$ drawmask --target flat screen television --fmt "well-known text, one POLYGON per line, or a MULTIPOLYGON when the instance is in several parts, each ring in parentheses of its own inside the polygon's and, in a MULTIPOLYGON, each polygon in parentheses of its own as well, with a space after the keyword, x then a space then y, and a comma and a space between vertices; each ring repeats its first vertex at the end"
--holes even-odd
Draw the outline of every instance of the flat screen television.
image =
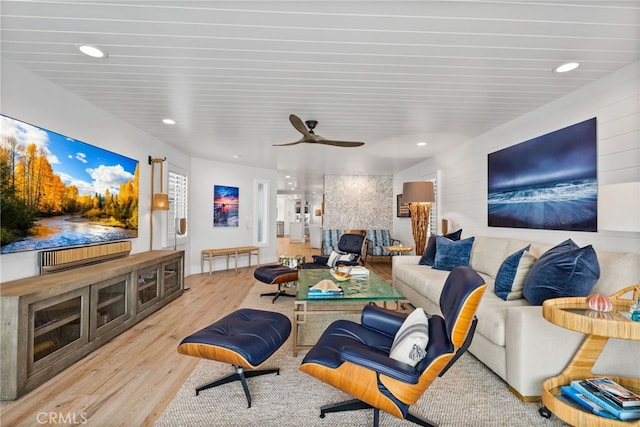
POLYGON ((488 225, 492 227, 503 227, 597 232, 597 150, 596 117, 581 122, 492 153, 488 154, 488 225))
POLYGON ((138 187, 139 165, 138 161, 7 116, 0 114, 0 158, 1 254, 61 247, 81 246, 138 237, 138 187))

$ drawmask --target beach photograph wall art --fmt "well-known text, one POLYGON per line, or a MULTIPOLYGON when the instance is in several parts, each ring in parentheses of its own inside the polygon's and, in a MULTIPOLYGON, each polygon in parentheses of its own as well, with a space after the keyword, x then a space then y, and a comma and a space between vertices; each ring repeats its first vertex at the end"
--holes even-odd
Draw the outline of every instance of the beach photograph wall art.
POLYGON ((598 198, 596 117, 584 121, 489 154, 488 159, 488 226, 493 227, 503 227, 597 232, 597 204, 598 198))
POLYGON ((239 191, 238 187, 225 186, 219 185, 214 185, 214 219, 213 223, 214 227, 239 227, 239 191))

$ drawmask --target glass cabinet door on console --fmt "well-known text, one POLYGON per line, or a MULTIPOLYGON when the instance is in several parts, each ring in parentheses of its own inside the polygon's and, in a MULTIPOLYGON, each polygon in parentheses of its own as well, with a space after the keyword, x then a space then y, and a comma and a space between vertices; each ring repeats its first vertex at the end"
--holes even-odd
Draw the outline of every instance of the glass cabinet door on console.
POLYGON ((27 371, 29 375, 40 370, 78 348, 86 344, 88 340, 87 312, 88 308, 88 289, 82 289, 28 305, 28 316, 30 326, 28 330, 29 336, 27 371))
POLYGON ((126 320, 131 317, 131 309, 129 301, 129 289, 130 273, 98 284, 91 285, 91 315, 90 338, 93 339, 121 324, 126 320))
POLYGON ((146 308, 153 305, 159 298, 159 267, 157 265, 143 269, 137 271, 137 301, 138 313, 142 311, 146 308))
POLYGON ((163 277, 162 283, 163 285, 162 297, 164 298, 165 296, 181 290, 182 286, 182 281, 181 268, 181 259, 176 259, 176 260, 164 263, 162 267, 163 277))

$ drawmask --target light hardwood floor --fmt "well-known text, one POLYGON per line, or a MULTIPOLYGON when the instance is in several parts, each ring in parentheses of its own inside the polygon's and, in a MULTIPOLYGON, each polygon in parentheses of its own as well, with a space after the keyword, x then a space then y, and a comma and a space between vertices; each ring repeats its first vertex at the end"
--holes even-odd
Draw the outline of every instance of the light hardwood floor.
MULTIPOLYGON (((16 401, 2 402, 0 409, 0 423, 3 427, 44 425, 139 426, 151 426, 160 415, 198 363, 199 359, 178 354, 176 349, 182 338, 235 310, 242 302, 255 281, 253 274, 255 267, 244 267, 236 271, 219 271, 212 274, 194 274, 186 278, 185 283, 191 289, 162 309, 145 319, 41 386, 16 401)), ((304 255, 310 262, 312 254, 318 254, 319 250, 310 248, 308 243, 291 243, 287 237, 278 239, 278 255, 304 255)), ((390 259, 379 257, 366 265, 387 281, 392 280, 390 259)))

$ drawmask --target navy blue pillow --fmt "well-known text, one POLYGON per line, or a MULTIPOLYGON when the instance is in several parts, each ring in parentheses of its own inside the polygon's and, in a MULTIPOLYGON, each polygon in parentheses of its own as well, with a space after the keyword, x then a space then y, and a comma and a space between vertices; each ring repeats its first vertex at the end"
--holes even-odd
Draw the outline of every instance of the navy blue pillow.
POLYGON ((540 305, 547 299, 553 298, 587 296, 597 281, 600 275, 600 270, 596 252, 591 245, 580 248, 569 239, 546 252, 542 257, 535 262, 528 275, 523 288, 523 295, 532 305, 540 305))
POLYGON ((506 301, 512 290, 512 286, 516 275, 521 258, 525 251, 529 250, 530 246, 529 244, 526 247, 512 254, 505 259, 501 265, 496 276, 494 284, 494 291, 497 296, 506 301))
POLYGON ((463 240, 453 241, 443 236, 436 236, 436 246, 437 248, 434 263, 432 267, 433 269, 450 271, 456 267, 461 266, 469 266, 470 256, 474 240, 474 236, 463 240))
MULTIPOLYGON (((429 238, 427 245, 423 254, 419 262, 419 265, 425 265, 432 266, 435 260, 436 252, 436 236, 432 234, 429 238)), ((443 236, 453 241, 457 241, 460 240, 462 229, 460 229, 452 233, 443 236)))
POLYGON ((579 247, 576 243, 571 240, 573 239, 568 239, 553 247, 543 254, 539 259, 540 261, 546 257, 554 256, 554 255, 572 250, 579 249, 579 247))

